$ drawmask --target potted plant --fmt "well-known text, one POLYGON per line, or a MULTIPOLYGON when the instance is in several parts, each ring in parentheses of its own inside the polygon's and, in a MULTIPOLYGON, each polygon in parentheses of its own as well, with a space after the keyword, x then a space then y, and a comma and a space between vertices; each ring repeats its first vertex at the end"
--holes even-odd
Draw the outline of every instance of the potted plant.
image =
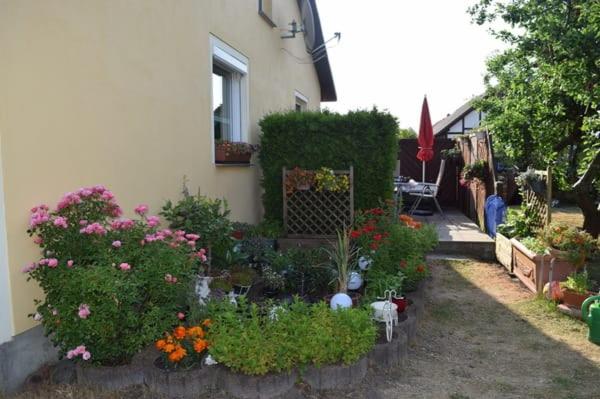
POLYGON ((568 276, 566 281, 559 283, 562 290, 562 300, 564 304, 574 308, 580 309, 582 304, 588 297, 594 295, 590 290, 592 285, 590 281, 586 270, 580 273, 574 273, 568 276))
POLYGON ((552 223, 544 229, 541 236, 544 241, 550 248, 551 255, 555 257, 570 262, 576 269, 580 269, 584 264, 586 260, 597 247, 598 243, 590 234, 566 223, 552 223))
POLYGON ((480 182, 485 180, 487 169, 487 162, 484 160, 477 160, 470 164, 464 165, 462 172, 462 181, 466 183, 475 182, 480 182))
POLYGON ((524 172, 520 173, 515 179, 518 185, 523 189, 530 189, 537 194, 544 194, 546 191, 546 182, 541 175, 537 173, 533 168, 529 168, 524 172))
POLYGON ((275 297, 278 293, 282 292, 285 287, 286 282, 285 278, 281 274, 274 271, 272 267, 268 265, 264 265, 262 269, 263 290, 264 296, 271 298, 275 297))
POLYGON ((223 277, 216 278, 212 278, 209 285, 211 292, 211 296, 215 298, 222 298, 228 295, 233 290, 233 286, 227 278, 223 277))
POLYGON ((455 161, 459 159, 461 159, 460 158, 462 154, 461 150, 457 147, 452 147, 454 148, 445 149, 440 151, 440 156, 441 154, 442 159, 455 161))
POLYGON ((256 277, 256 273, 253 268, 247 267, 236 267, 231 270, 230 275, 230 280, 233 286, 234 294, 239 295, 246 295, 249 291, 252 286, 254 281, 256 277))
POLYGON ((223 140, 215 142, 215 159, 216 163, 249 163, 251 157, 254 152, 258 151, 259 146, 242 142, 235 142, 223 140))
POLYGON ((337 241, 327 252, 332 263, 333 268, 336 272, 336 280, 338 292, 331 297, 330 303, 331 309, 348 308, 352 306, 353 302, 352 298, 347 293, 350 278, 350 274, 354 269, 354 265, 356 262, 356 256, 358 252, 358 248, 353 244, 350 238, 350 232, 346 227, 342 231, 337 231, 337 241))
POLYGON ((307 170, 296 167, 287 173, 285 181, 285 186, 287 195, 291 195, 296 191, 306 191, 310 189, 314 183, 315 175, 314 171, 307 170))
POLYGON ((315 182, 316 190, 320 192, 323 191, 328 191, 337 193, 340 192, 347 192, 350 187, 349 178, 346 174, 338 175, 335 174, 334 170, 325 167, 321 167, 315 174, 315 182))

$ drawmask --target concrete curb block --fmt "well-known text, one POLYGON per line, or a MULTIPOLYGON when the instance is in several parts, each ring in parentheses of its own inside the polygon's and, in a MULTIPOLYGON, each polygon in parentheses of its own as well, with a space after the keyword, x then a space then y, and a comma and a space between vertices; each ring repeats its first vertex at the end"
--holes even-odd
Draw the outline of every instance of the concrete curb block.
POLYGON ((406 314, 407 318, 399 322, 395 329, 396 330, 405 334, 407 338, 409 344, 415 343, 416 335, 416 318, 414 313, 409 311, 406 314))
POLYGON ((160 369, 152 364, 145 368, 144 377, 144 384, 152 391, 164 395, 170 398, 197 398, 199 393, 207 393, 215 390, 222 370, 218 367, 205 367, 189 370, 174 372, 169 372, 160 369))
POLYGON ((314 389, 319 390, 327 390, 339 388, 345 388, 353 386, 360 383, 366 376, 368 368, 368 362, 367 357, 364 357, 352 365, 330 365, 319 368, 314 366, 308 367, 306 371, 301 375, 302 379, 314 389))
POLYGON ((405 332, 398 329, 394 330, 394 336, 392 341, 379 344, 376 344, 372 351, 368 355, 369 367, 382 367, 391 368, 397 366, 402 365, 407 355, 408 338, 405 332))
POLYGON ((144 383, 144 376, 145 372, 144 368, 133 364, 109 367, 99 366, 89 366, 77 364, 76 369, 77 383, 107 390, 117 390, 136 385, 140 385, 144 383))
MULTIPOLYGON (((240 399, 263 399, 282 398, 293 388, 297 378, 297 372, 274 374, 269 374, 262 376, 253 376, 236 373, 223 368, 220 379, 224 389, 231 395, 240 399)), ((199 392, 195 391, 196 398, 199 392)))

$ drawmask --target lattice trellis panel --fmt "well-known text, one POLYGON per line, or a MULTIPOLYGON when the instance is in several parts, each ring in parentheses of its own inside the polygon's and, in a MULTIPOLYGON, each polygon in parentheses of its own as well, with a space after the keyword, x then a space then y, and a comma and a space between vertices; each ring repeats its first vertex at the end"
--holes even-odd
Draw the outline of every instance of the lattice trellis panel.
POLYGON ((542 228, 551 222, 551 211, 552 189, 552 176, 550 168, 546 171, 536 171, 536 173, 542 177, 546 184, 546 193, 537 193, 527 187, 523 191, 523 198, 528 208, 532 220, 537 228, 542 228))
POLYGON ((290 195, 285 194, 285 181, 288 171, 283 170, 284 204, 284 228, 288 237, 334 237, 337 231, 343 228, 352 226, 354 217, 353 190, 353 171, 351 167, 349 171, 335 171, 335 175, 348 175, 350 184, 349 191, 338 193, 327 191, 316 191, 314 187, 307 190, 296 190, 290 195))

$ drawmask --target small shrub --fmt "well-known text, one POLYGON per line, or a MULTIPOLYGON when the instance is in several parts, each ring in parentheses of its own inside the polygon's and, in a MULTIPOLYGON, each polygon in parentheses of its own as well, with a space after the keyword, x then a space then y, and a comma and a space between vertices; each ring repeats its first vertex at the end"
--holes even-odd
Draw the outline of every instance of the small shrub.
POLYGON ((209 352, 216 360, 235 371, 251 375, 263 375, 270 372, 288 372, 295 368, 313 364, 317 366, 336 363, 351 364, 367 353, 373 347, 376 337, 376 328, 371 318, 371 312, 367 309, 349 309, 333 311, 323 302, 314 305, 310 305, 298 300, 289 305, 276 305, 272 303, 261 309, 255 304, 249 304, 242 300, 237 307, 224 302, 214 314, 211 335, 212 345, 209 352))
POLYGON ((567 259, 577 267, 581 267, 592 253, 598 249, 598 241, 588 233, 565 223, 552 223, 543 230, 541 234, 541 239, 549 246, 555 249, 566 252, 567 259))
POLYGON ((233 228, 232 224, 228 218, 230 211, 225 200, 217 199, 211 199, 198 193, 197 195, 193 196, 189 194, 187 187, 184 184, 183 197, 179 202, 173 204, 170 200, 165 203, 160 214, 170 223, 170 228, 175 229, 180 229, 200 236, 199 244, 210 249, 211 258, 211 262, 221 266, 228 251, 233 248, 233 241, 231 235, 233 232, 233 228))
POLYGON ((580 273, 573 273, 567 277, 566 281, 560 283, 561 287, 579 294, 586 294, 592 289, 593 283, 589 278, 587 270, 580 273))
POLYGON ((61 355, 107 365, 126 363, 142 348, 150 343, 177 322, 177 313, 184 309, 194 270, 198 264, 198 258, 205 258, 204 251, 195 252, 197 236, 188 234, 183 231, 158 230, 158 217, 146 215, 148 209, 146 205, 137 206, 136 211, 140 216, 140 220, 114 219, 122 214, 112 193, 100 185, 65 195, 54 211, 44 204, 33 208, 28 232, 42 249, 42 260, 25 267, 24 272, 39 283, 45 294, 45 300, 36 300, 37 312, 33 317, 42 322, 46 333, 58 348, 61 355))
POLYGON ((163 337, 155 342, 156 349, 161 352, 162 362, 163 367, 169 369, 187 369, 201 365, 204 355, 209 347, 209 329, 212 323, 208 318, 199 325, 195 325, 187 328, 181 325, 174 328, 171 333, 165 333, 163 337))

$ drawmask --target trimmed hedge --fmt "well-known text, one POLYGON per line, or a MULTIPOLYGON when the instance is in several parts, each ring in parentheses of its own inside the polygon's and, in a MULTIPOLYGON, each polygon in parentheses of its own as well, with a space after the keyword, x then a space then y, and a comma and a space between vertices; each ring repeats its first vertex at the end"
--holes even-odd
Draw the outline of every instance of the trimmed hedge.
POLYGON ((266 219, 281 220, 283 211, 282 186, 282 167, 292 168, 296 166, 307 169, 317 169, 323 166, 335 169, 347 169, 354 166, 354 201, 356 209, 364 209, 378 206, 381 200, 391 198, 393 190, 393 174, 397 159, 398 145, 396 134, 398 130, 397 119, 388 113, 374 109, 370 111, 363 110, 350 112, 344 115, 327 111, 319 112, 290 112, 270 114, 263 118, 259 124, 262 131, 259 159, 263 172, 263 201, 266 219))

